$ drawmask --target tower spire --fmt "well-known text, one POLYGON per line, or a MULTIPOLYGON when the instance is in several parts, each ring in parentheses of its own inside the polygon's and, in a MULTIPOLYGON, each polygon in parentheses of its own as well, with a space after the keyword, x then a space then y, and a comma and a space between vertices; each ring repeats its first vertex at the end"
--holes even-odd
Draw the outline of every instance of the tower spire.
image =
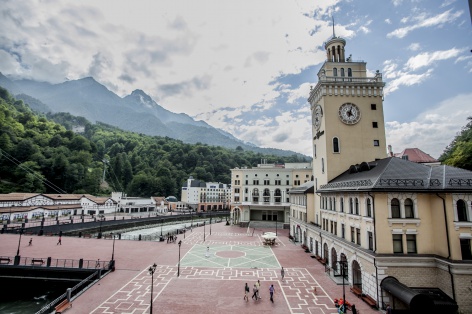
POLYGON ((333 30, 333 38, 337 37, 335 35, 335 26, 334 21, 334 17, 332 14, 332 22, 333 26, 332 24, 333 30))

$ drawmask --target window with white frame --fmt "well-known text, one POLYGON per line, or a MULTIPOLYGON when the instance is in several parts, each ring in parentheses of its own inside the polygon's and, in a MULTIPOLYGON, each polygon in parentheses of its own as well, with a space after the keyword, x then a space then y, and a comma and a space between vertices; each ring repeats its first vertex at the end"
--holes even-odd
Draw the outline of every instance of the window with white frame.
POLYGON ((372 217, 372 203, 371 198, 367 198, 366 201, 366 216, 368 217, 372 217))
POLYGON ((406 198, 408 199, 405 199, 404 204, 405 214, 405 218, 414 218, 414 207, 413 202, 410 198, 406 198))
POLYGON ((468 221, 467 208, 465 201, 461 199, 459 199, 456 203, 457 216, 457 220, 463 222, 468 221))
POLYGON ((401 218, 400 207, 400 202, 397 198, 393 198, 391 201, 390 208, 391 206, 391 217, 394 218, 401 218))

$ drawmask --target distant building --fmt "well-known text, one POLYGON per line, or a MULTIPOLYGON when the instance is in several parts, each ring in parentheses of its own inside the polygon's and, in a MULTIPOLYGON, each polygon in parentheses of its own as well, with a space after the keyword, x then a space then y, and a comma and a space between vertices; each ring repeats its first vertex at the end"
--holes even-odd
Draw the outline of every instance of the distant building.
POLYGON ((55 217, 68 215, 97 214, 113 213, 116 209, 117 203, 110 198, 106 197, 97 197, 87 194, 51 194, 29 193, 10 193, 8 194, 0 194, 0 216, 2 220, 8 221, 29 219, 46 217, 55 217))
POLYGON ((408 148, 404 150, 400 153, 394 153, 393 154, 391 145, 388 146, 389 156, 390 156, 399 158, 413 162, 433 166, 437 166, 441 164, 441 162, 424 152, 418 148, 408 148))
POLYGON ((118 203, 118 211, 122 213, 139 213, 156 212, 156 201, 151 197, 129 197, 122 192, 112 192, 112 199, 118 203))
POLYGON ((223 210, 230 206, 231 198, 231 187, 230 185, 217 182, 206 182, 193 178, 191 175, 182 188, 182 202, 188 205, 186 207, 199 211, 214 211, 223 210))
POLYGON ((167 213, 169 210, 169 203, 166 199, 165 197, 157 197, 153 196, 152 199, 155 201, 156 205, 156 212, 161 213, 167 213))
POLYGON ((276 223, 280 223, 280 227, 286 224, 288 229, 290 209, 291 204, 288 191, 312 180, 312 167, 311 163, 268 164, 264 162, 256 166, 258 167, 238 169, 240 168, 231 169, 232 196, 231 207, 231 218, 234 223, 253 223, 276 227, 276 223))

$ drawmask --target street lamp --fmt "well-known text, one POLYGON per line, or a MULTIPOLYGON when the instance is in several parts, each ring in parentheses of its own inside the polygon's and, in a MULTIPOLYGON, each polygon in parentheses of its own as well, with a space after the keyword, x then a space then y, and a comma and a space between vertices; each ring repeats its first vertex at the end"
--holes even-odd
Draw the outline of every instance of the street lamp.
POLYGON ((113 240, 112 255, 110 265, 111 270, 114 271, 115 269, 114 251, 115 247, 115 234, 113 233, 110 234, 113 236, 113 240))
POLYGON ((99 231, 98 237, 96 238, 101 239, 102 237, 102 221, 103 221, 101 217, 99 215, 100 220, 99 231))
POLYGON ((211 236, 211 231, 212 227, 211 229, 212 225, 212 211, 210 211, 210 234, 211 236))
POLYGON ((276 237, 277 235, 277 227, 278 215, 275 217, 277 217, 276 220, 276 237))
POLYGON ((20 228, 19 231, 19 239, 17 251, 15 258, 14 264, 17 265, 19 265, 20 257, 20 249, 21 237, 23 232, 23 228, 20 228))
POLYGON ((161 238, 163 234, 162 235, 162 231, 163 219, 161 219, 161 238))
POLYGON ((205 241, 205 230, 206 222, 204 219, 204 243, 205 241))
POLYGON ((345 269, 347 262, 348 261, 339 261, 339 262, 341 266, 341 273, 343 281, 342 283, 343 289, 343 303, 344 309, 346 312, 346 302, 347 304, 345 297, 345 281, 344 283, 345 277, 345 269))
POLYGON ((179 253, 178 268, 178 273, 177 275, 179 278, 180 274, 180 250, 182 242, 181 239, 178 243, 179 249, 179 253))
POLYGON ((152 314, 153 310, 153 275, 155 271, 157 266, 155 262, 153 265, 149 267, 148 271, 149 273, 152 277, 151 284, 151 293, 150 310, 150 314, 152 314))

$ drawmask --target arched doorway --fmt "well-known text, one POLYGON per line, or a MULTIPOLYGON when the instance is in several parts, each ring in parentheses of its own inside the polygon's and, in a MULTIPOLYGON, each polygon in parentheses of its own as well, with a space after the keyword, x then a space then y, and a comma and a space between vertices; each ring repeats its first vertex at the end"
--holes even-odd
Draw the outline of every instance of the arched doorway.
POLYGON ((240 222, 240 220, 241 216, 240 218, 241 213, 240 212, 240 208, 237 207, 233 209, 233 224, 239 224, 240 222))
POLYGON ((352 263, 352 283, 354 287, 358 287, 362 292, 362 274, 361 269, 359 264, 355 259, 352 263))
POLYGON ((333 247, 331 250, 331 268, 333 269, 333 273, 336 274, 338 269, 337 254, 336 249, 333 247))
POLYGON ((340 262, 341 266, 340 267, 341 275, 344 275, 345 278, 348 278, 348 267, 347 258, 345 254, 343 253, 341 253, 340 258, 340 262))
POLYGON ((307 242, 306 231, 303 231, 303 244, 306 245, 307 245, 307 242))
POLYGON ((323 258, 326 260, 326 264, 329 265, 329 251, 327 243, 324 243, 323 250, 324 251, 323 254, 323 258))

